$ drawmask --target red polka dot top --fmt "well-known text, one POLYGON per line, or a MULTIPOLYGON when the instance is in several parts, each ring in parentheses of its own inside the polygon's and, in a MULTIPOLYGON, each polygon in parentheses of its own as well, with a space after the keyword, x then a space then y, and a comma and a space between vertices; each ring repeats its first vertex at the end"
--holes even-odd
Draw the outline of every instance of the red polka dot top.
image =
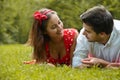
POLYGON ((61 65, 62 64, 70 65, 70 49, 73 43, 74 38, 77 30, 75 29, 69 28, 71 29, 64 29, 63 33, 64 31, 64 37, 63 35, 64 39, 64 42, 66 51, 66 55, 63 55, 65 56, 60 59, 55 59, 52 57, 51 57, 48 43, 46 44, 46 48, 47 58, 46 62, 54 64, 54 65, 59 64, 61 65))

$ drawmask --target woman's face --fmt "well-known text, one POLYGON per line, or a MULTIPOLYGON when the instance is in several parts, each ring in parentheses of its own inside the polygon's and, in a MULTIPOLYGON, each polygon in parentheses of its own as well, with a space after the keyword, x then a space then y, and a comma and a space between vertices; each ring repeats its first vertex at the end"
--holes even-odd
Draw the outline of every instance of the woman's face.
POLYGON ((59 38, 63 37, 63 24, 59 17, 58 18, 57 14, 52 14, 49 20, 47 25, 46 32, 49 36, 50 38, 54 40, 55 39, 61 39, 59 38))

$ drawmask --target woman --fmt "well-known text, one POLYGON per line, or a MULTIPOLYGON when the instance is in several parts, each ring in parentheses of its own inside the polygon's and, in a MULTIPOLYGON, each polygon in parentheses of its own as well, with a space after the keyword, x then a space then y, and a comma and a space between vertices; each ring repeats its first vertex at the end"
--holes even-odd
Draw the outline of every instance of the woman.
POLYGON ((54 65, 60 64, 60 65, 62 64, 71 65, 72 57, 73 53, 76 43, 76 39, 78 35, 78 34, 77 30, 73 29, 63 29, 63 24, 62 22, 55 11, 48 9, 44 8, 44 9, 39 10, 41 11, 36 11, 34 14, 34 20, 35 20, 33 24, 33 27, 32 27, 28 41, 33 47, 34 48, 33 55, 33 59, 34 59, 33 61, 29 61, 25 62, 26 64, 43 63, 45 62, 50 63, 54 65))

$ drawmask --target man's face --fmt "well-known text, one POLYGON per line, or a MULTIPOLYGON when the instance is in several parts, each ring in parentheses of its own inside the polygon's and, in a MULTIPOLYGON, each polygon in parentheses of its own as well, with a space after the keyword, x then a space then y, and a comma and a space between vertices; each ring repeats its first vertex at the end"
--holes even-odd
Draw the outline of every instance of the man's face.
POLYGON ((83 29, 84 27, 83 35, 87 38, 89 42, 100 42, 101 40, 101 35, 100 34, 96 34, 96 33, 92 28, 92 27, 84 23, 83 24, 83 29))

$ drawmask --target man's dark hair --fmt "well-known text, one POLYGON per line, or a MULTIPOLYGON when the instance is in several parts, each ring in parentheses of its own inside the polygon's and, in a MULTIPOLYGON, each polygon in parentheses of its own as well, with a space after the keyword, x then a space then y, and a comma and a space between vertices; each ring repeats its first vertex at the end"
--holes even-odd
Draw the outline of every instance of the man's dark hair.
POLYGON ((80 17, 83 22, 84 23, 92 27, 92 28, 97 34, 101 32, 105 32, 107 34, 111 34, 111 33, 113 29, 113 18, 110 12, 106 9, 105 8, 104 6, 96 6, 92 8, 91 8, 82 14, 80 17))

